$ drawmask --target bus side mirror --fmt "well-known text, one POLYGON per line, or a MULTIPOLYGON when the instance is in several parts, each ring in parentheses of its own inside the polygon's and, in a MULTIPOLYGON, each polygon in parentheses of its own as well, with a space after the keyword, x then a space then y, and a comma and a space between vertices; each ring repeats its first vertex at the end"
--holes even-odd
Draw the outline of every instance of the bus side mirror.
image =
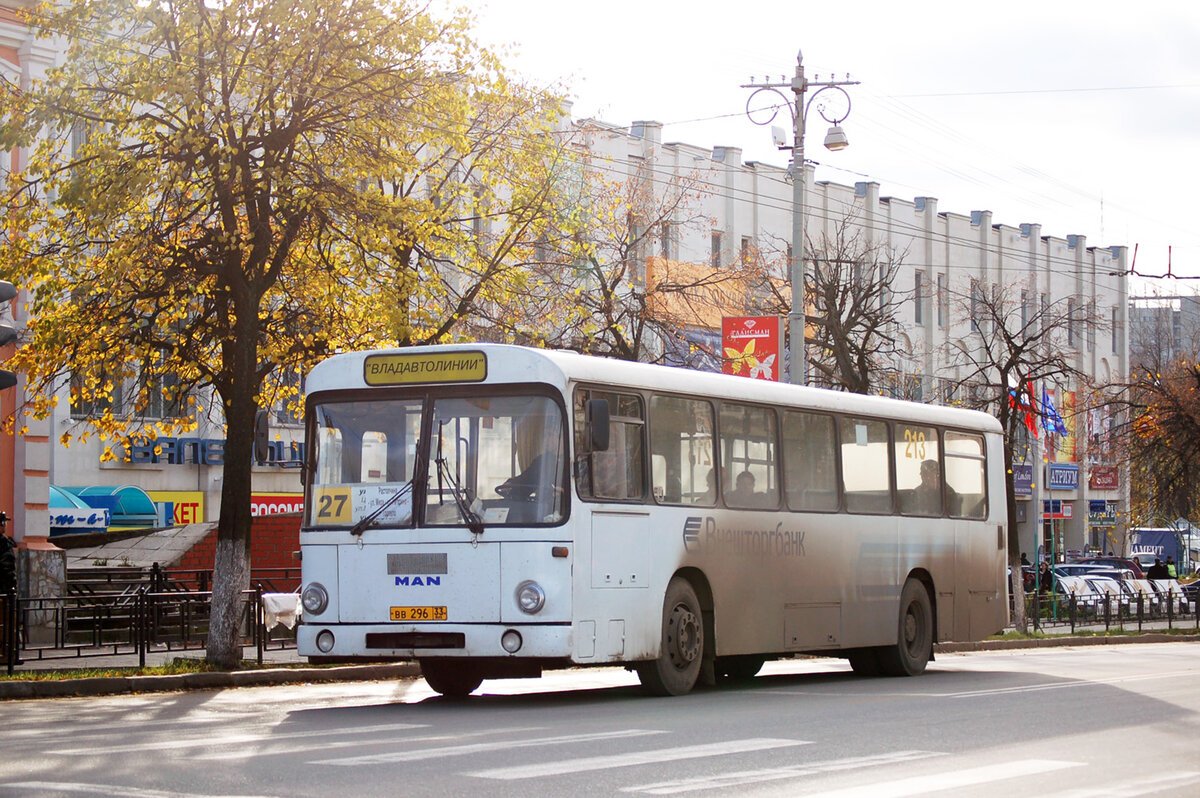
POLYGON ((606 399, 588 399, 585 406, 585 414, 589 451, 606 451, 609 447, 609 437, 610 415, 609 405, 606 399))

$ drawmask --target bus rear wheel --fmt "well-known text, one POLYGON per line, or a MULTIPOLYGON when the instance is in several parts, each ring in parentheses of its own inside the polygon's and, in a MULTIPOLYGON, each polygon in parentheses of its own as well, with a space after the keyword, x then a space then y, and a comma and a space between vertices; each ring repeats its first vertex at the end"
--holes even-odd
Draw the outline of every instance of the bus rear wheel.
POLYGON ((453 659, 421 659, 420 666, 422 675, 431 688, 444 696, 458 698, 465 697, 479 687, 483 679, 482 673, 471 663, 453 659))
POLYGON ((916 579, 908 579, 905 584, 901 596, 897 644, 879 649, 879 659, 882 672, 890 676, 913 676, 921 674, 932 657, 933 631, 932 606, 926 586, 916 579))
POLYGON ((687 694, 694 686, 700 674, 704 648, 704 627, 700 605, 694 589, 688 581, 679 576, 670 581, 665 596, 659 657, 654 660, 638 663, 637 668, 638 676, 645 689, 653 695, 670 696, 687 694))

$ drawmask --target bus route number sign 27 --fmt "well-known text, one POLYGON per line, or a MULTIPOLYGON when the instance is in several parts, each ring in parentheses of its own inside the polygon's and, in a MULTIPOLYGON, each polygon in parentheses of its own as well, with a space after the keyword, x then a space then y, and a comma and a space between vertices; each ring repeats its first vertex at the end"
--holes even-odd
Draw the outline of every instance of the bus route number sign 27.
POLYGON ((443 606, 391 606, 390 611, 390 621, 444 621, 448 620, 447 608, 443 606))

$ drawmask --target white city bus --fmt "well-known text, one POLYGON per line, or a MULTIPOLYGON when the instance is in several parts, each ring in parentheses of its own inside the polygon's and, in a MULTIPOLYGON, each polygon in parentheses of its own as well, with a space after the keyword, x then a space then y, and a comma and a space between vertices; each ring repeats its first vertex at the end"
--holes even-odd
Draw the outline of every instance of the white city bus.
POLYGON ((300 653, 319 661, 415 659, 435 691, 465 696, 487 678, 538 676, 544 668, 617 663, 633 667, 652 694, 685 694, 698 682, 753 677, 765 660, 808 652, 847 657, 856 672, 915 676, 926 668, 935 640, 974 640, 996 633, 1007 624, 1005 507, 1000 425, 984 413, 559 352, 481 344, 348 353, 315 366, 307 381, 306 511, 301 532, 304 618, 298 634, 300 653))

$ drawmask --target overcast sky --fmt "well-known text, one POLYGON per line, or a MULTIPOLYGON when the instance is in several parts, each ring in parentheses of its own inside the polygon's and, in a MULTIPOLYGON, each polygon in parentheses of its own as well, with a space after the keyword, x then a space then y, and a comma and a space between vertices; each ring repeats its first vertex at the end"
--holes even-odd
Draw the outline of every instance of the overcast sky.
MULTIPOLYGON (((742 147, 744 158, 786 166, 788 155, 773 149, 768 128, 755 126, 745 115, 750 78, 792 76, 798 49, 803 51, 806 74, 855 78, 850 115, 843 124, 852 146, 836 154, 821 147, 827 125, 810 115, 805 157, 818 163, 816 178, 846 184, 873 179, 885 197, 935 196, 942 212, 992 211, 994 224, 1041 223, 1043 235, 1086 234, 1088 246, 1128 245, 1138 273, 1165 275, 1171 246, 1173 274, 1200 278, 1200 26, 1200 2, 1042 0, 1038 2, 892 2, 781 0, 737 0, 725 3, 666 0, 485 0, 472 8, 477 17, 476 37, 491 45, 512 45, 511 65, 534 83, 559 86, 574 103, 573 115, 624 125, 643 118, 664 122, 663 141, 742 147)), ((1200 280, 1142 282, 1168 293, 1200 291, 1200 280)), ((776 123, 790 129, 790 118, 781 114, 776 123)))

